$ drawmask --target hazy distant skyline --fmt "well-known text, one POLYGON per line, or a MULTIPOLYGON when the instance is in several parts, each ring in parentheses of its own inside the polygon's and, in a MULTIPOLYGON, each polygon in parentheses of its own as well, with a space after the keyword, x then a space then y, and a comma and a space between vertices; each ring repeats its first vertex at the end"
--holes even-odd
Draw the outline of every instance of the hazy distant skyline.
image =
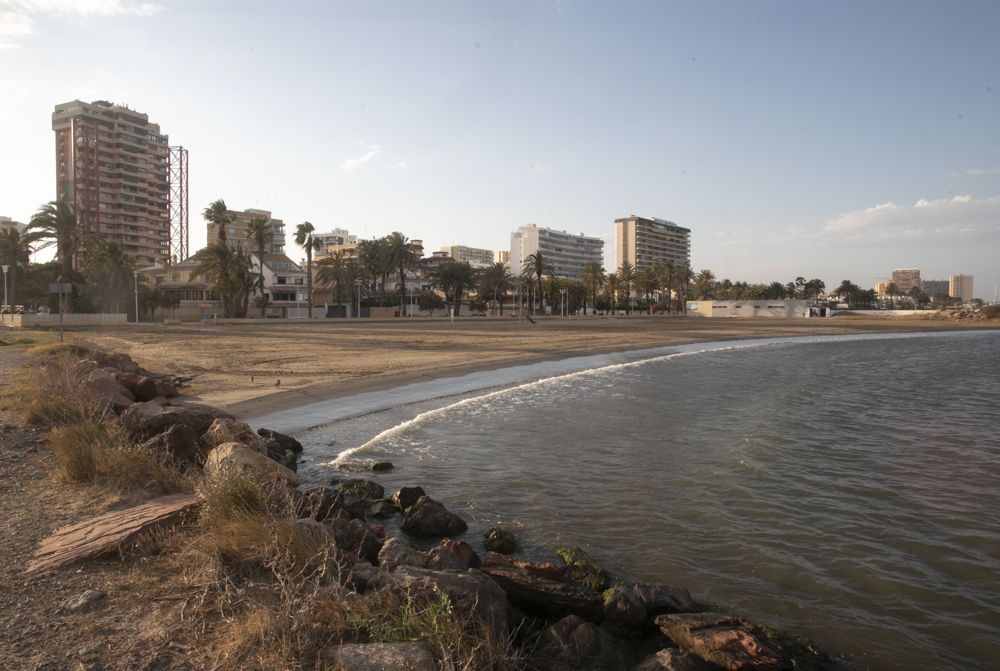
POLYGON ((111 100, 140 110, 190 152, 191 250, 206 242, 201 208, 221 197, 234 209, 266 208, 293 227, 308 219, 322 232, 340 226, 364 238, 396 231, 423 240, 428 251, 455 244, 506 250, 511 230, 528 223, 604 237, 607 259, 613 258, 614 219, 631 213, 668 219, 692 230, 692 265, 735 280, 788 282, 798 275, 823 278, 830 289, 846 278, 868 288, 895 268, 919 267, 925 280, 972 273, 977 297, 991 299, 1000 261, 1000 3, 992 2, 424 2, 128 2, 124 0, 0 0, 0 214, 22 221, 55 195, 52 107, 67 100, 111 100))

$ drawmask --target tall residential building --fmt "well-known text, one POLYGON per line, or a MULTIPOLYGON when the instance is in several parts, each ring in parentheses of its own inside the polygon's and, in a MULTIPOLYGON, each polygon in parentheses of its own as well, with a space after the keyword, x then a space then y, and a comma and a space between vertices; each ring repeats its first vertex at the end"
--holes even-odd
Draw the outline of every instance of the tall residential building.
POLYGON ((960 298, 964 303, 973 300, 974 295, 973 276, 971 275, 958 274, 949 276, 949 295, 954 298, 960 298))
POLYGON ((4 216, 0 216, 0 231, 13 228, 20 233, 24 232, 26 228, 25 224, 13 220, 9 217, 4 216))
POLYGON ((690 230, 668 221, 655 218, 648 218, 631 215, 627 217, 615 220, 616 232, 616 248, 615 265, 619 269, 626 260, 638 270, 646 269, 658 262, 662 264, 672 263, 676 267, 690 267, 690 230))
POLYGON ((891 274, 890 282, 895 284, 901 294, 908 294, 913 287, 921 288, 920 270, 912 268, 910 269, 894 269, 891 274))
POLYGON ((604 241, 599 238, 573 234, 548 228, 541 228, 534 224, 529 224, 520 227, 511 234, 510 267, 512 273, 516 274, 520 273, 527 257, 540 252, 556 277, 576 279, 581 276, 584 266, 591 261, 602 262, 604 241))
POLYGON ((271 211, 261 209, 249 208, 243 211, 228 209, 227 213, 231 220, 226 226, 224 231, 220 231, 221 225, 217 223, 208 223, 207 228, 207 239, 209 244, 224 239, 228 245, 239 245, 245 251, 257 251, 257 244, 250 241, 247 227, 251 220, 258 218, 266 219, 271 224, 271 236, 265 239, 265 254, 284 254, 285 240, 284 221, 273 217, 271 211))
POLYGON ((339 246, 358 243, 358 239, 356 235, 350 234, 347 230, 340 228, 334 228, 332 231, 324 233, 314 233, 313 238, 320 240, 324 247, 339 246))
POLYGON ((52 116, 56 153, 56 198, 76 205, 84 232, 103 239, 120 242, 128 255, 138 267, 149 267, 159 261, 185 255, 187 242, 187 153, 181 148, 171 148, 166 134, 144 114, 124 106, 104 101, 84 102, 76 100, 55 106, 52 116), (183 185, 178 168, 176 195, 172 187, 175 151, 179 162, 183 158, 183 185), (172 230, 172 216, 176 213, 178 229, 172 230))
POLYGON ((494 262, 499 263, 505 264, 509 266, 510 260, 510 250, 499 250, 495 252, 494 262))
POLYGON ((932 299, 941 296, 950 297, 949 288, 949 282, 946 280, 923 280, 921 284, 923 292, 932 299))
POLYGON ((494 252, 491 250, 475 248, 459 245, 441 247, 440 251, 448 253, 452 259, 458 262, 467 262, 474 268, 485 268, 493 264, 494 252))

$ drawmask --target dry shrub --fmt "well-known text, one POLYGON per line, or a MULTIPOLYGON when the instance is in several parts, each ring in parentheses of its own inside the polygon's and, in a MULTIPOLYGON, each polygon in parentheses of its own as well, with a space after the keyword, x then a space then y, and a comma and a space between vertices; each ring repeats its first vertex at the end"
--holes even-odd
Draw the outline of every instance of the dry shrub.
POLYGON ((124 432, 118 425, 102 423, 91 418, 78 422, 54 428, 50 435, 50 444, 56 457, 55 470, 58 479, 66 482, 95 484, 116 492, 131 492, 140 490, 161 494, 192 491, 192 480, 166 455, 156 450, 129 442, 124 432))
POLYGON ((58 346, 44 346, 30 350, 41 350, 29 364, 18 369, 4 394, 9 404, 28 425, 56 426, 101 419, 106 414, 106 408, 85 385, 83 374, 78 366, 79 358, 74 352, 64 349, 51 349, 58 346))

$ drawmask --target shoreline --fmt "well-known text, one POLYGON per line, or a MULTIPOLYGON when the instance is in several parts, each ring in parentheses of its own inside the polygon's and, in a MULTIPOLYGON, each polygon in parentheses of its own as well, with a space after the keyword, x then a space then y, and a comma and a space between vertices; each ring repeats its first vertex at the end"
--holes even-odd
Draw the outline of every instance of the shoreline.
POLYGON ((624 356, 656 348, 718 342, 733 342, 766 338, 790 338, 806 336, 839 336, 872 334, 961 332, 983 330, 999 330, 999 326, 988 324, 962 324, 933 322, 925 320, 907 320, 903 323, 865 322, 842 322, 834 325, 818 324, 813 328, 803 329, 777 328, 771 333, 751 332, 728 335, 707 332, 696 335, 669 338, 662 342, 630 346, 587 347, 540 351, 519 351, 508 356, 489 360, 448 365, 434 369, 408 370, 363 377, 357 379, 326 381, 257 396, 227 404, 215 403, 218 407, 246 421, 253 421, 266 415, 295 410, 312 404, 357 396, 363 394, 386 391, 402 386, 459 377, 470 374, 504 370, 511 367, 561 361, 578 357, 619 354, 624 356))

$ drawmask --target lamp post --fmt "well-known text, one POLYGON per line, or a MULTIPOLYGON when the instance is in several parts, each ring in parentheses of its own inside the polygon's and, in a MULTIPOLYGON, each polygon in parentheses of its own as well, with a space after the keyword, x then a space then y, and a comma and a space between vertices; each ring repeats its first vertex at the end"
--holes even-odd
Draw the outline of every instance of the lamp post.
POLYGON ((138 271, 133 271, 134 281, 134 290, 135 308, 136 324, 140 323, 139 322, 139 317, 138 294, 138 271))
MULTIPOLYGON (((8 288, 7 278, 7 274, 9 270, 10 266, 6 264, 2 265, 2 270, 4 277, 4 306, 8 307, 12 312, 11 320, 13 323, 13 308, 9 306, 8 293, 7 286, 8 288)), ((4 321, 7 318, 3 317, 4 321)))
POLYGON ((361 314, 361 288, 363 284, 362 280, 359 279, 354 281, 357 288, 357 311, 356 318, 360 318, 361 314))
POLYGON ((562 309, 562 316, 565 317, 567 316, 567 307, 568 307, 566 298, 567 294, 567 289, 564 287, 560 289, 562 309))

